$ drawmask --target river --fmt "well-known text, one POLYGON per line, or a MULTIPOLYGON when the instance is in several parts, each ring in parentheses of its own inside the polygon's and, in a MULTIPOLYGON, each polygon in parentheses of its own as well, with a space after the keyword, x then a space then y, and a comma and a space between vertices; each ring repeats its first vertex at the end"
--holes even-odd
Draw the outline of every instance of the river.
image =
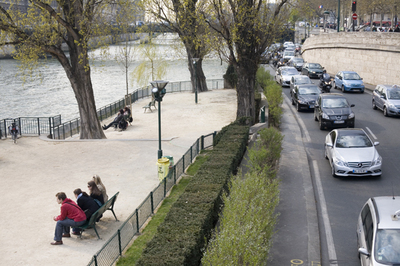
MULTIPOLYGON (((44 65, 37 68, 36 72, 41 74, 26 78, 24 82, 18 68, 19 62, 12 59, 2 59, 0 63, 0 119, 22 117, 48 117, 60 114, 63 122, 79 117, 78 106, 69 81, 64 70, 56 59, 47 59, 44 65)), ((109 47, 110 58, 101 60, 91 60, 91 76, 97 109, 124 97, 126 93, 125 76, 124 69, 111 57, 120 50, 118 44, 109 47)), ((156 37, 155 42, 157 51, 168 64, 167 71, 163 79, 172 82, 190 80, 190 73, 188 69, 186 54, 173 49, 177 41, 177 34, 167 34, 156 37)), ((207 79, 221 79, 226 70, 227 65, 216 57, 203 59, 203 69, 207 79)), ((140 63, 141 58, 133 62, 128 71, 132 72, 140 63)), ((129 94, 139 87, 133 80, 129 85, 129 94)), ((92 55, 96 57, 100 54, 100 50, 94 50, 92 55)), ((132 42, 131 45, 138 46, 139 42, 132 42)))

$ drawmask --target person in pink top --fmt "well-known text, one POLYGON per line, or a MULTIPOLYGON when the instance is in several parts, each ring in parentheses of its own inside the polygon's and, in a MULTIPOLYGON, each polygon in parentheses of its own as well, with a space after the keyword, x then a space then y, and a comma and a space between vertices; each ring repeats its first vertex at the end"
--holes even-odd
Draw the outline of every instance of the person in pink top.
POLYGON ((68 198, 64 192, 60 192, 56 194, 57 203, 61 205, 61 211, 60 215, 54 217, 53 219, 57 222, 55 230, 54 241, 55 242, 51 242, 51 245, 63 245, 62 237, 71 237, 70 232, 70 227, 77 227, 83 225, 86 221, 86 216, 84 212, 75 202, 68 198))

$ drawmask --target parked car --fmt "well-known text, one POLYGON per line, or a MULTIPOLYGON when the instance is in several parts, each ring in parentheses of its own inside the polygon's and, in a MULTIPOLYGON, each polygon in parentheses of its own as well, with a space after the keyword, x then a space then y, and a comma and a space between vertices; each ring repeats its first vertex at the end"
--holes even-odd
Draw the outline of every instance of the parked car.
POLYGON ((372 99, 372 109, 379 109, 383 111, 384 116, 400 116, 400 87, 396 85, 377 85, 373 92, 372 99))
POLYGON ((323 73, 324 68, 318 63, 304 63, 303 67, 302 68, 301 73, 310 77, 311 78, 319 78, 323 73))
POLYGON ((348 127, 354 128, 355 122, 355 115, 351 108, 355 106, 354 104, 349 104, 347 100, 342 94, 334 93, 325 93, 319 95, 317 102, 315 103, 314 114, 314 120, 319 122, 319 127, 321 130, 325 128, 348 127))
POLYGON ((352 71, 340 71, 335 75, 334 80, 334 82, 332 87, 336 89, 341 89, 343 93, 344 92, 350 91, 354 91, 363 93, 365 89, 365 87, 362 79, 356 72, 352 71))
POLYGON ((378 142, 373 142, 365 132, 363 129, 334 129, 325 137, 325 158, 328 159, 332 170, 332 176, 336 177, 337 176, 380 176, 382 172, 381 168, 382 166, 382 159, 375 147, 380 143, 378 142))
POLYGON ((294 67, 290 67, 284 66, 285 67, 281 67, 276 70, 275 78, 276 82, 280 84, 282 86, 290 86, 290 80, 292 76, 297 75, 300 73, 294 67))
POLYGON ((297 85, 312 84, 312 83, 309 77, 302 75, 294 75, 296 76, 292 76, 290 80, 290 87, 291 91, 294 90, 295 86, 297 85))
POLYGON ((287 64, 288 66, 292 66, 296 68, 299 71, 301 71, 302 67, 304 63, 304 60, 300 57, 293 57, 293 58, 289 60, 287 64))
POLYGON ((356 233, 357 233, 357 242, 360 261, 362 266, 375 266, 400 265, 400 237, 400 196, 381 196, 379 197, 373 197, 367 200, 362 209, 358 217, 356 233))
POLYGON ((320 91, 317 85, 309 84, 305 85, 296 85, 292 91, 291 89, 291 97, 292 105, 296 106, 297 111, 314 109, 315 103, 315 102, 318 98, 320 91))

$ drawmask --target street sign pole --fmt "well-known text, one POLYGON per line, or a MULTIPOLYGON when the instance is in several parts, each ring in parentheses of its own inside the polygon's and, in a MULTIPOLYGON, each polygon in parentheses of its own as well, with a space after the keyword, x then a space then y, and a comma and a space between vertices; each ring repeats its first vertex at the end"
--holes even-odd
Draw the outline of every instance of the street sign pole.
POLYGON ((355 23, 357 19, 357 14, 355 13, 353 13, 352 18, 353 18, 353 22, 352 27, 353 33, 355 30, 355 23))

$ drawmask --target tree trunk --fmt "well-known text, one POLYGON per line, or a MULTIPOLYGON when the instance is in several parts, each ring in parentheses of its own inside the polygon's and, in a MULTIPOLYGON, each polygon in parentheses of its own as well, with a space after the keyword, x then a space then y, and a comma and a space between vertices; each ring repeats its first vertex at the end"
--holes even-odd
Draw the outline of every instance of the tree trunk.
POLYGON ((252 123, 254 123, 256 114, 255 113, 255 93, 254 93, 256 73, 249 65, 239 63, 236 68, 237 72, 238 79, 237 84, 237 118, 244 117, 249 117, 252 119, 252 123))
POLYGON ((69 43, 69 48, 70 60, 66 57, 64 53, 52 53, 60 62, 64 69, 70 82, 76 98, 80 115, 80 139, 102 139, 106 138, 97 115, 96 107, 90 73, 91 73, 88 57, 83 55, 87 55, 86 51, 74 42, 73 38, 69 38, 67 42, 69 43))
POLYGON ((193 64, 193 61, 190 57, 189 60, 188 67, 191 75, 192 91, 193 92, 195 92, 196 84, 197 86, 197 91, 200 92, 208 91, 208 89, 205 76, 202 67, 202 59, 200 59, 195 63, 197 64, 193 64))

